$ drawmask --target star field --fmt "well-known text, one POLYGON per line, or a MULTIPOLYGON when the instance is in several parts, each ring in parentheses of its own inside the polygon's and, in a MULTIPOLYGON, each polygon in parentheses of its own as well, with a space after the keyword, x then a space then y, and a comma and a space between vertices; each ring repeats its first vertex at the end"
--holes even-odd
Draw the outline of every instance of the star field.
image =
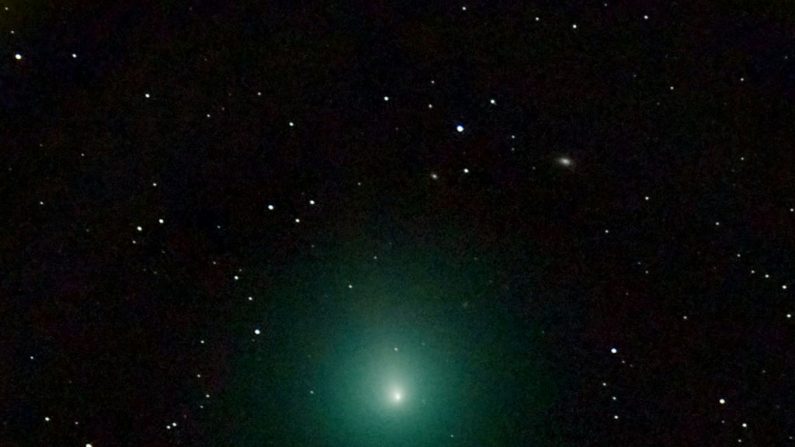
POLYGON ((493 446, 786 445, 795 443, 795 321, 795 178, 794 172, 795 14, 785 4, 557 2, 391 3, 379 2, 195 2, 162 3, 0 3, 0 129, 3 134, 0 262, 0 446, 493 446))

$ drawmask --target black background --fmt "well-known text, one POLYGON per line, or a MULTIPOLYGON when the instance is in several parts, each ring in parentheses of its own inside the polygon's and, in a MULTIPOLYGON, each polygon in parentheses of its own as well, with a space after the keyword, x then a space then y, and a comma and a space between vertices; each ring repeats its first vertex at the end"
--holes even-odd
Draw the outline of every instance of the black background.
MULTIPOLYGON (((544 329, 549 373, 561 377, 557 397, 541 420, 551 429, 534 443, 549 445, 782 445, 793 440, 793 288, 795 180, 793 174, 794 10, 783 2, 490 2, 339 2, 141 2, 111 4, 16 2, 0 13, 1 234, 0 239, 0 445, 217 445, 234 423, 235 411, 213 409, 214 397, 227 391, 237 351, 249 344, 250 327, 240 322, 246 295, 285 281, 279 270, 368 234, 360 256, 384 255, 392 245, 441 247, 449 256, 493 258, 493 284, 503 309, 544 329), (230 286, 232 275, 257 267, 270 272, 241 289, 230 286), (508 284, 536 295, 505 292, 508 284)), ((528 445, 518 428, 506 445, 528 445)), ((477 445, 461 437, 450 444, 477 445)))

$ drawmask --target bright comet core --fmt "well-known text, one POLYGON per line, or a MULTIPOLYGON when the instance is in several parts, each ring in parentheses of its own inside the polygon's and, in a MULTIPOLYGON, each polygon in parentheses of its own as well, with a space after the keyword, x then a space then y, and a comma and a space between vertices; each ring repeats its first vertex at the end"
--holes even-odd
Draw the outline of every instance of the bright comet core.
POLYGON ((402 390, 398 389, 393 389, 390 394, 391 401, 396 404, 402 402, 402 401, 404 397, 402 390))

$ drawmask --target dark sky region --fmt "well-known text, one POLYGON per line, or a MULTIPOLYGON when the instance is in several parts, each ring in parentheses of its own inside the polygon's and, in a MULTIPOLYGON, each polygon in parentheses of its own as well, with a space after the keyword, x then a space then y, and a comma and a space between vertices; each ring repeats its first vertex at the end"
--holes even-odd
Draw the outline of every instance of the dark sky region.
POLYGON ((79 447, 142 446, 476 446, 781 446, 795 443, 795 172, 795 8, 786 2, 686 1, 241 2, 202 1, 76 2, 5 1, 0 8, 0 445, 79 447))

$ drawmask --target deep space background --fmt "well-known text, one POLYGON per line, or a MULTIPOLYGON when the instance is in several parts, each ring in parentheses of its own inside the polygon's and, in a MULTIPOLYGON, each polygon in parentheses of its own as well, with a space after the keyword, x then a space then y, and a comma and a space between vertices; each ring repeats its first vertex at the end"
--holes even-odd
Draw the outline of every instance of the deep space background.
POLYGON ((693 1, 561 1, 372 2, 195 1, 83 2, 5 1, 0 12, 0 446, 702 446, 795 444, 795 172, 795 6, 787 2, 693 1))

